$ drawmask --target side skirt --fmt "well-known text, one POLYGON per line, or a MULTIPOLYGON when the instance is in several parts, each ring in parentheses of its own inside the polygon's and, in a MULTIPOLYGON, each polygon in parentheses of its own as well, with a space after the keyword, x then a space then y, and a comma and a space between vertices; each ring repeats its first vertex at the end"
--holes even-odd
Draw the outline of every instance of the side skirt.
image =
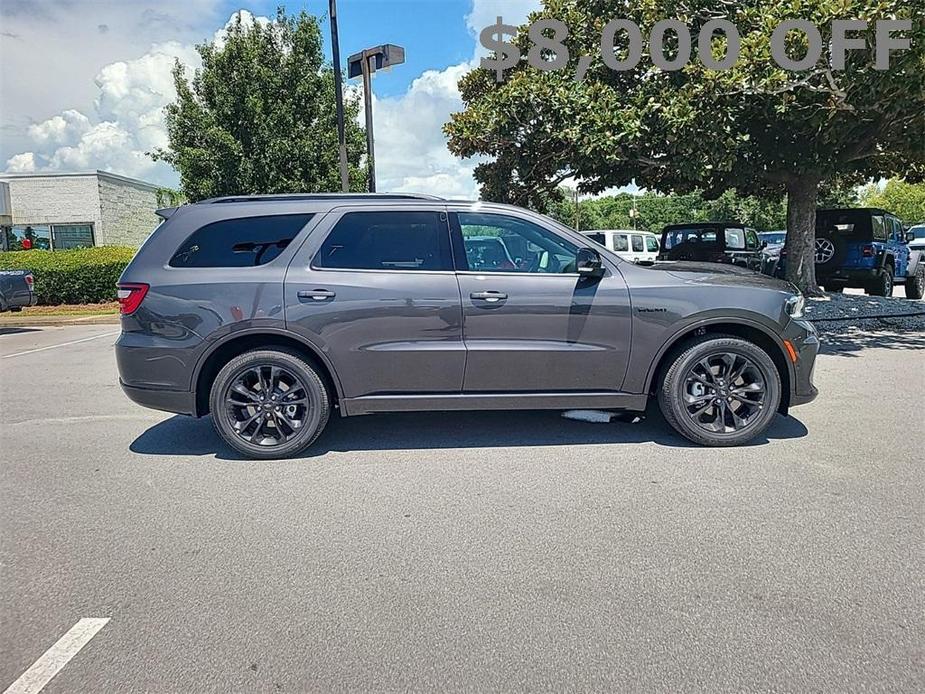
POLYGON ((648 397, 644 394, 605 392, 581 392, 577 393, 516 393, 494 394, 469 393, 463 394, 385 395, 374 395, 341 399, 340 404, 341 416, 350 416, 384 412, 427 411, 434 410, 452 411, 457 410, 526 410, 611 409, 642 411, 646 409, 648 397))

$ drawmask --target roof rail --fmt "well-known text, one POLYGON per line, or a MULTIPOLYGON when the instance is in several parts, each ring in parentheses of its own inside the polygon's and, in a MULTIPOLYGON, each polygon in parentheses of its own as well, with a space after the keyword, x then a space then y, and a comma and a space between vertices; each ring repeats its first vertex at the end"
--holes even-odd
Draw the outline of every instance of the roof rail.
POLYGON ((201 200, 198 204, 234 203, 245 202, 278 201, 315 201, 338 200, 403 200, 408 199, 431 200, 444 200, 440 197, 426 194, 406 193, 301 193, 297 194, 238 195, 212 198, 201 200))

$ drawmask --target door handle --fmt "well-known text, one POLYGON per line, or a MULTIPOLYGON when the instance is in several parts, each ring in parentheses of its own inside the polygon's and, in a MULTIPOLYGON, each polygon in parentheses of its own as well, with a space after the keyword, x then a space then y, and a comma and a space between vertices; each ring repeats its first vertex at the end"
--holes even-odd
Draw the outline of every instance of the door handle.
POLYGON ((496 291, 482 291, 480 292, 474 292, 470 294, 470 298, 474 300, 482 300, 491 303, 495 303, 508 298, 508 294, 496 291))
POLYGON ((316 301, 324 301, 335 297, 336 293, 333 291, 322 289, 310 290, 298 291, 297 295, 299 299, 310 299, 316 301))

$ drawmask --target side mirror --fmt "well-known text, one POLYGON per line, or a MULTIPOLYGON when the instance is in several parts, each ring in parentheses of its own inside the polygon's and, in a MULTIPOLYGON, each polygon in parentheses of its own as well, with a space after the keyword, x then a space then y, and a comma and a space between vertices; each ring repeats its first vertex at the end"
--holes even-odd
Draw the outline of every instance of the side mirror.
POLYGON ((907 243, 911 242, 916 239, 915 232, 911 231, 907 231, 904 236, 904 240, 906 244, 907 243))
POLYGON ((766 240, 762 240, 760 245, 760 249, 764 249, 765 248, 768 246, 768 242, 766 240))
POLYGON ((600 277, 604 274, 604 270, 601 257, 598 252, 590 248, 579 248, 576 259, 576 267, 578 274, 584 277, 600 277))

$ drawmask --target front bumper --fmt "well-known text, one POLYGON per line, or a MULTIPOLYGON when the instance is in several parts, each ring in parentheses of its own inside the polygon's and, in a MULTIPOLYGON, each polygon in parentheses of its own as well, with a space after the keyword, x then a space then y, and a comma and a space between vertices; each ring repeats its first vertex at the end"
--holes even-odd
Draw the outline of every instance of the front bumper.
POLYGON ((796 362, 790 359, 790 389, 789 406, 797 406, 811 402, 818 396, 818 390, 813 383, 813 375, 816 357, 821 346, 815 329, 811 323, 801 319, 791 320, 783 336, 793 347, 797 356, 796 362))

